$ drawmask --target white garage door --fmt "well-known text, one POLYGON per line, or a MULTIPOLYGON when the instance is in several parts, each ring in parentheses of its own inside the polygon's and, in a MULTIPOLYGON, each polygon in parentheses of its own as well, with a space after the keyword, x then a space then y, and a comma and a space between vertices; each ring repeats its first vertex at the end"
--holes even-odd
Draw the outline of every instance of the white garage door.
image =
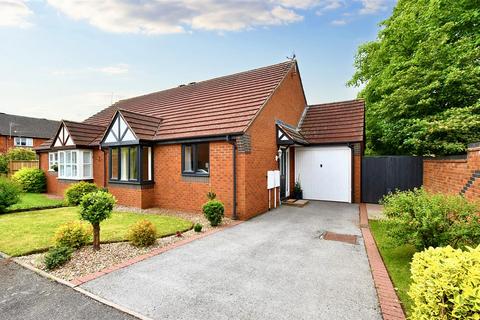
POLYGON ((296 178, 300 181, 303 191, 303 195, 304 199, 333 201, 346 202, 351 202, 351 149, 347 146, 338 146, 334 147, 304 147, 295 149, 295 170, 296 178))

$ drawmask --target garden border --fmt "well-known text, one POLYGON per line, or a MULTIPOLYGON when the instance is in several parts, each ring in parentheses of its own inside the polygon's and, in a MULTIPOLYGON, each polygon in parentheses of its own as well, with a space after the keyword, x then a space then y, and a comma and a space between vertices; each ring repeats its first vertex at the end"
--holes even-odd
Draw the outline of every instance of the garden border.
POLYGON ((387 270, 376 244, 375 240, 370 230, 368 222, 368 211, 365 203, 361 203, 359 207, 360 227, 363 237, 364 243, 368 258, 382 314, 384 320, 404 320, 406 317, 387 270))

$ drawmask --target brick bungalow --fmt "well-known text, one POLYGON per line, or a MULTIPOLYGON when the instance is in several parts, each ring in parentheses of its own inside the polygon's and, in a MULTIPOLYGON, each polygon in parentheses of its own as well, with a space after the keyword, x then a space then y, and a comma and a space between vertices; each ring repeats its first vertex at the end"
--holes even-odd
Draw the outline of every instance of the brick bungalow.
POLYGON ((247 219, 268 210, 267 170, 281 170, 281 198, 290 196, 296 179, 302 183, 305 198, 351 202, 360 202, 360 160, 363 152, 364 130, 364 102, 359 100, 308 106, 296 60, 161 91, 120 101, 81 122, 62 121, 54 137, 38 148, 41 168, 47 172, 47 188, 49 193, 61 194, 73 182, 86 179, 106 188, 117 198, 119 204, 143 208, 156 207, 198 212, 206 199, 206 193, 212 189, 225 204, 226 215, 241 219, 247 219), (58 162, 52 161, 52 153, 58 154, 58 162), (58 164, 58 172, 51 170, 54 164, 58 164))
POLYGON ((54 135, 59 125, 58 121, 28 117, 2 113, 0 113, 0 153, 6 153, 9 149, 17 147, 27 148, 31 148, 39 146, 54 135))

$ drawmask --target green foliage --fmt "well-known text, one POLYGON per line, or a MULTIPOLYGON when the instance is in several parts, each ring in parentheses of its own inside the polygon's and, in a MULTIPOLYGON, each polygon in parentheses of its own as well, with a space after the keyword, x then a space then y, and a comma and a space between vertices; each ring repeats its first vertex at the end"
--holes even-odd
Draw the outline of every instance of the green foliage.
POLYGON ((66 202, 70 205, 75 206, 79 205, 83 196, 89 193, 94 192, 98 190, 98 188, 94 183, 84 182, 86 181, 82 181, 71 185, 65 192, 65 198, 66 202))
POLYGON ((151 222, 147 220, 141 220, 136 223, 130 227, 127 237, 131 244, 137 247, 147 247, 155 243, 156 237, 156 229, 155 225, 151 222))
POLYGON ((479 48, 480 38, 480 7, 477 0, 399 0, 391 17, 381 23, 382 28, 376 41, 366 43, 359 47, 355 60, 356 71, 348 85, 365 86, 359 95, 366 100, 366 116, 367 146, 369 153, 384 154, 445 155, 464 152, 467 144, 480 141, 480 52, 479 48))
POLYGON ((47 270, 52 270, 64 264, 68 261, 69 261, 73 252, 73 249, 69 247, 61 246, 57 246, 59 247, 54 247, 50 249, 44 258, 45 268, 46 266, 47 270))
POLYGON ((80 204, 80 215, 81 219, 89 222, 93 225, 98 224, 102 221, 110 217, 114 206, 116 201, 114 197, 110 193, 103 191, 97 191, 88 193, 82 197, 80 204))
POLYGON ((203 227, 200 223, 196 223, 194 226, 194 231, 197 232, 201 232, 203 227))
POLYGON ((91 229, 86 226, 85 224, 78 221, 74 221, 64 224, 57 228, 54 237, 54 241, 56 246, 69 247, 75 249, 79 248, 85 245, 90 241, 92 234, 91 229))
POLYGON ((42 170, 33 168, 22 168, 16 172, 12 177, 12 181, 13 180, 19 183, 22 188, 23 192, 37 193, 41 193, 45 191, 46 187, 46 178, 45 174, 42 170))
POLYGON ((475 249, 469 248, 465 251, 448 246, 444 248, 430 248, 414 255, 411 268, 412 274, 412 283, 409 293, 414 302, 411 319, 480 319, 480 246, 475 249))
POLYGON ((212 191, 209 191, 207 194, 207 199, 210 200, 215 200, 216 198, 216 193, 212 191))
POLYGON ((36 153, 30 149, 24 148, 16 148, 18 147, 9 149, 7 153, 1 154, 0 155, 0 173, 4 173, 4 174, 8 173, 8 165, 10 160, 22 160, 27 161, 36 160, 36 153))
POLYGON ((458 195, 430 194, 422 188, 409 191, 399 192, 385 196, 382 202, 384 206, 384 213, 388 219, 389 229, 389 235, 400 244, 411 244, 420 250, 425 248, 450 245, 454 247, 474 246, 480 243, 480 223, 478 215, 480 208, 479 203, 471 203, 463 197, 458 195))
POLYGON ((212 227, 213 226, 217 226, 221 223, 222 219, 224 216, 224 207, 223 203, 217 200, 211 200, 209 201, 203 205, 203 212, 205 216, 209 221, 212 227))
POLYGON ((296 193, 301 193, 303 191, 301 186, 300 181, 297 180, 294 185, 294 187, 293 192, 296 193))
POLYGON ((21 190, 18 184, 5 178, 0 178, 0 214, 5 212, 8 207, 17 203, 20 199, 20 194, 21 190))

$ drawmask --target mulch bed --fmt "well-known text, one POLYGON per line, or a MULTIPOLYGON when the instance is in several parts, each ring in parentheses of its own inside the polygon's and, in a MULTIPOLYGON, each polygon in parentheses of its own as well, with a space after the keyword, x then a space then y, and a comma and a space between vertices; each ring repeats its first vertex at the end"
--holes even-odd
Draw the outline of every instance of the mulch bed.
MULTIPOLYGON (((52 271, 47 271, 43 262, 45 253, 33 254, 15 258, 18 261, 29 264, 36 268, 46 271, 59 278, 70 281, 84 277, 121 263, 173 244, 198 235, 195 231, 191 230, 184 233, 179 237, 175 235, 157 239, 154 245, 146 248, 138 248, 133 246, 127 242, 122 242, 101 244, 101 249, 95 252, 90 244, 74 252, 70 261, 64 265, 52 271)), ((171 210, 157 209, 148 209, 144 210, 140 209, 125 207, 116 207, 115 211, 135 212, 138 213, 167 215, 178 217, 196 223, 200 223, 203 227, 201 233, 206 233, 213 229, 206 218, 201 214, 180 212, 171 210)), ((227 226, 233 223, 233 220, 224 217, 221 227, 227 226)))

